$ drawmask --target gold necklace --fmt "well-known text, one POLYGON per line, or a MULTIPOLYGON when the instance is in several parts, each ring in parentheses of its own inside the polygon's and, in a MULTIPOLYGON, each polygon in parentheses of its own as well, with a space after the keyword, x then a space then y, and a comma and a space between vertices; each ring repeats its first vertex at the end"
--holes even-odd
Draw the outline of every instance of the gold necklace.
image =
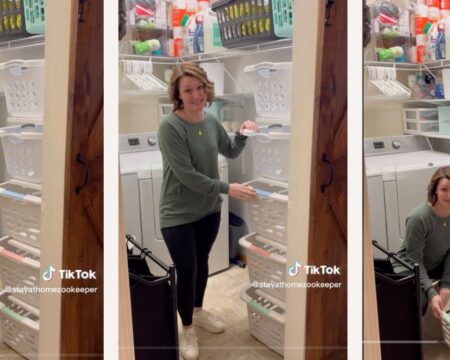
POLYGON ((198 131, 198 135, 201 136, 203 135, 202 131, 199 127, 198 131))

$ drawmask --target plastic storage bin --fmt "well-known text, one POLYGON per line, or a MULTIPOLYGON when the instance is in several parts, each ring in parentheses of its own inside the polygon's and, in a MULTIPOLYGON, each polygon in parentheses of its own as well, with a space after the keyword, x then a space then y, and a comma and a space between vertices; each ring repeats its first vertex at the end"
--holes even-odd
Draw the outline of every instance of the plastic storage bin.
POLYGON ((445 135, 450 135, 450 107, 448 106, 439 106, 438 108, 439 128, 439 133, 445 135))
MULTIPOLYGON (((255 282, 262 283, 276 283, 285 282, 286 278, 286 247, 264 238, 256 233, 251 233, 239 240, 239 244, 246 250, 248 270, 250 283, 257 288, 255 282)), ((285 300, 285 287, 264 287, 260 289, 266 293, 284 302, 285 300)))
POLYGON ((37 359, 39 346, 39 310, 33 306, 23 302, 15 296, 3 291, 0 295, 0 315, 2 339, 4 342, 23 356, 29 359, 37 359))
POLYGON ((43 35, 45 32, 45 0, 24 0, 24 8, 26 29, 28 33, 33 34, 39 34, 43 35))
POLYGON ((260 127, 260 132, 257 133, 251 136, 250 144, 251 148, 254 168, 253 170, 257 177, 258 176, 264 177, 281 181, 288 181, 289 175, 289 143, 290 135, 288 126, 284 126, 280 131, 277 127, 272 131, 270 131, 269 127, 260 127))
POLYGON ((293 0, 219 0, 212 2, 212 9, 216 11, 222 42, 224 47, 229 48, 240 46, 256 44, 281 38, 292 37, 293 11, 293 0))
POLYGON ((9 237, 3 237, 0 241, 0 271, 1 281, 3 288, 7 287, 16 288, 21 288, 19 291, 15 292, 14 296, 39 308, 39 292, 25 292, 26 288, 39 287, 40 279, 40 253, 39 249, 34 248, 9 237), (21 289, 25 290, 20 292, 21 289))
POLYGON ((289 122, 291 106, 292 70, 292 62, 273 63, 269 62, 265 62, 244 67, 244 72, 248 75, 253 86, 253 91, 256 109, 257 118, 284 119, 289 122))
POLYGON ((34 247, 40 248, 41 209, 41 194, 40 185, 22 183, 21 181, 11 180, 0 185, 0 210, 3 229, 6 234, 16 239, 24 242, 34 247))
POLYGON ((249 327, 250 333, 263 343, 278 353, 282 355, 284 354, 284 339, 285 317, 285 306, 278 300, 258 289, 256 289, 250 286, 246 286, 241 291, 240 296, 247 304, 249 327))
POLYGON ((45 66, 44 60, 13 60, 0 64, 0 82, 3 86, 9 117, 42 119, 43 115, 44 93, 44 72, 45 66))
POLYGON ((256 199, 248 202, 248 206, 250 226, 250 230, 255 232, 270 240, 286 245, 287 241, 287 216, 288 194, 288 184, 264 178, 259 178, 245 184, 254 188, 257 194, 256 199))
POLYGON ((42 125, 26 124, 22 125, 0 128, 0 136, 4 153, 7 171, 11 177, 29 182, 41 183, 42 145, 43 129, 42 125))
POLYGON ((23 0, 9 0, 7 1, 3 0, 0 9, 0 41, 7 41, 25 37, 28 35, 25 25, 24 13, 23 0))
POLYGON ((439 123, 438 108, 413 108, 411 109, 404 109, 403 112, 404 128, 404 132, 412 134, 424 132, 435 132, 439 131, 439 123))

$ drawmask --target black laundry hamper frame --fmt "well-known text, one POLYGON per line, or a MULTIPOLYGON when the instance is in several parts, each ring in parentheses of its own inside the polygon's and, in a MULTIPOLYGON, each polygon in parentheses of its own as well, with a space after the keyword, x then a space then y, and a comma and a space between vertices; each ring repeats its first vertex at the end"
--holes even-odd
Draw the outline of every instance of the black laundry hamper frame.
POLYGON ((176 286, 175 265, 168 266, 155 256, 147 249, 140 246, 132 235, 126 235, 126 240, 140 251, 139 255, 128 254, 128 261, 133 330, 135 360, 155 359, 162 360, 179 360, 178 345, 176 286), (166 276, 152 276, 146 261, 147 257, 167 272, 166 276))
POLYGON ((420 286, 419 265, 417 264, 412 265, 399 258, 395 253, 389 252, 373 240, 372 242, 375 247, 387 255, 387 260, 375 260, 375 277, 381 350, 383 360, 396 360, 400 359, 417 360, 423 360, 422 325, 422 319, 420 299, 420 294, 421 290, 420 286), (405 267, 410 273, 406 275, 404 274, 395 274, 389 259, 393 259, 405 267))

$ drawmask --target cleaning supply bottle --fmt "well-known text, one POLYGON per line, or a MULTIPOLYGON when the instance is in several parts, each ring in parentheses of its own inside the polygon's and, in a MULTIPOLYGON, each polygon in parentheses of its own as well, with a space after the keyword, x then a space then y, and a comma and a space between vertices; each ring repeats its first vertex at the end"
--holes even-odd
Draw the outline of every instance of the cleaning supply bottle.
POLYGON ((428 61, 432 61, 436 60, 436 46, 438 34, 438 30, 437 25, 436 23, 433 23, 430 28, 428 34, 429 36, 429 40, 427 46, 427 59, 428 61))
POLYGON ((436 60, 446 59, 446 44, 445 40, 444 24, 440 21, 438 24, 438 35, 436 41, 436 60))
POLYGON ((206 53, 209 52, 224 50, 221 39, 220 30, 218 23, 217 16, 215 12, 211 10, 203 12, 204 20, 204 49, 206 53))
POLYGON ((197 53, 203 53, 204 51, 204 19, 202 14, 198 14, 196 18, 196 24, 197 24, 194 35, 194 52, 197 53))
POLYGON ((195 31, 197 26, 196 21, 196 17, 195 15, 191 15, 185 26, 185 36, 184 40, 185 46, 185 54, 187 55, 191 55, 195 53, 194 50, 194 43, 195 31))
POLYGON ((445 32, 445 41, 446 47, 448 43, 449 48, 445 53, 446 59, 450 59, 450 16, 446 17, 444 22, 445 24, 444 30, 445 32))

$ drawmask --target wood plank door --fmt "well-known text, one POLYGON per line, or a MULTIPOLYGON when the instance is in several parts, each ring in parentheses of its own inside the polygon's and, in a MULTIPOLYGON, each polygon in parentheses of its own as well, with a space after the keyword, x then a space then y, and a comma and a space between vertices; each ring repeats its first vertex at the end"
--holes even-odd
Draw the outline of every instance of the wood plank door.
POLYGON ((61 358, 103 358, 103 1, 90 0, 80 2, 78 9, 78 21, 74 51, 73 91, 69 108, 69 116, 67 159, 66 188, 67 213, 65 217, 65 228, 63 242, 62 269, 78 269, 95 272, 95 279, 77 279, 63 280, 62 287, 96 287, 98 292, 89 294, 63 294, 61 301, 61 358))
POLYGON ((321 58, 320 91, 314 118, 313 145, 311 181, 310 228, 308 247, 308 265, 340 267, 340 275, 308 275, 308 282, 342 282, 340 289, 309 288, 307 294, 305 359, 347 359, 347 219, 347 0, 342 0, 334 3, 331 7, 326 9, 323 36, 323 42, 321 58))

